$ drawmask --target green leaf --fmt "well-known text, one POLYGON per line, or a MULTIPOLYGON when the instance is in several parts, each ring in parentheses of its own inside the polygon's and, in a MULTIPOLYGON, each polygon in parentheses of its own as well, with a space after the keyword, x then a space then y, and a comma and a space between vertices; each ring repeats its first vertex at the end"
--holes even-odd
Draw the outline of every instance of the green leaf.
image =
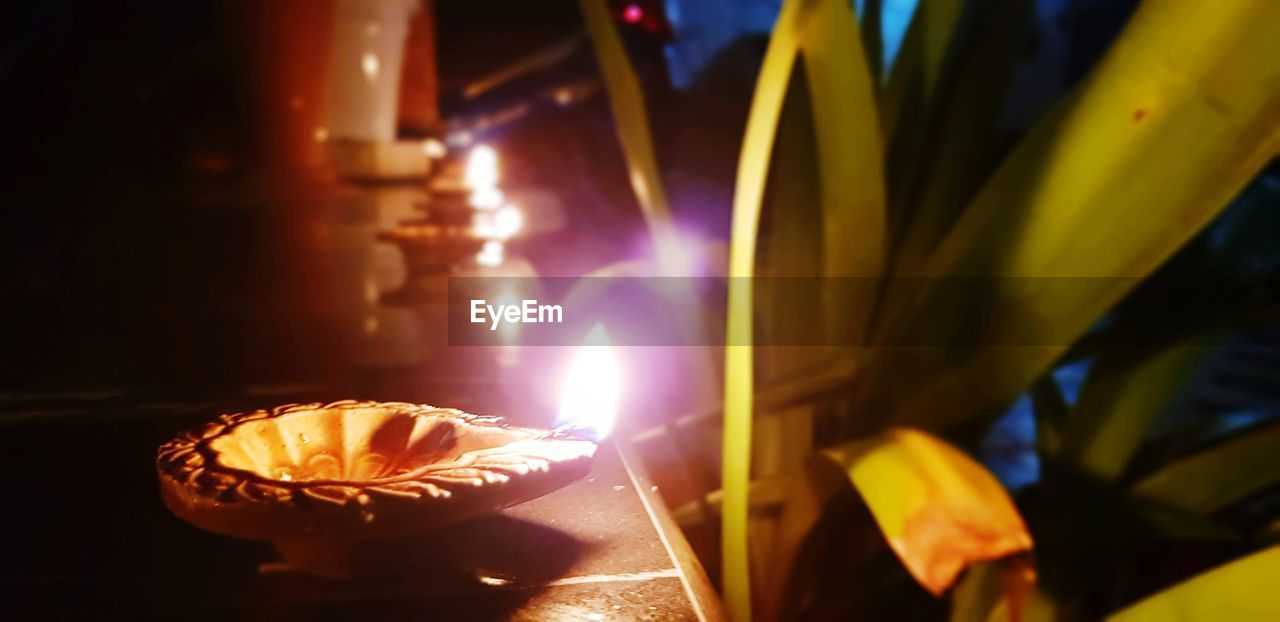
POLYGON ((1067 419, 1070 408, 1052 374, 1045 374, 1032 386, 1031 395, 1036 427, 1037 447, 1043 457, 1057 457, 1061 444, 1062 426, 1067 419))
POLYGON ((1061 459, 1076 465, 1084 471, 1104 480, 1114 480, 1120 476, 1145 437, 1151 425, 1180 394, 1188 379, 1217 347, 1217 340, 1196 340, 1169 346, 1159 350, 1129 349, 1110 351, 1100 359, 1082 389, 1076 409, 1066 421, 1062 434, 1061 459))
MULTIPOLYGON (((727 338, 726 348, 724 445, 722 470, 724 498, 722 540, 725 596, 730 616, 739 621, 750 618, 750 592, 747 518, 751 444, 751 411, 755 384, 751 344, 753 327, 752 285, 761 212, 780 116, 797 58, 804 52, 804 69, 810 91, 818 154, 824 234, 823 272, 834 275, 879 275, 883 261, 883 185, 879 167, 880 147, 871 80, 864 61, 856 21, 847 3, 841 0, 787 0, 779 16, 756 84, 735 183, 730 268, 727 338)), ((869 317, 870 301, 864 301, 864 310, 840 309, 854 319, 869 317)))
MULTIPOLYGON (((855 21, 846 1, 823 0, 813 5, 812 14, 803 24, 801 47, 811 98, 818 153, 823 229, 823 277, 879 277, 884 269, 886 251, 885 196, 882 165, 883 151, 875 100, 875 85, 863 59, 855 21)), ((847 335, 861 337, 867 328, 874 300, 852 294, 841 297, 835 295, 824 302, 830 343, 848 343, 847 335)))
POLYGON ((1271 547, 1206 572, 1149 597, 1108 617, 1111 622, 1132 622, 1178 620, 1280 620, 1280 600, 1274 597, 1275 578, 1280 575, 1280 547, 1271 547))
POLYGON ((860 21, 861 31, 861 38, 864 45, 864 53, 867 60, 866 64, 876 84, 879 84, 885 70, 884 63, 884 53, 882 29, 883 23, 882 0, 865 0, 860 21))
POLYGON ((888 299, 883 337, 890 341, 926 330, 939 319, 952 316, 984 318, 986 332, 977 336, 982 344, 1028 343, 1025 347, 982 347, 955 359, 896 358, 890 351, 876 365, 887 379, 876 391, 874 406, 895 412, 898 423, 950 425, 1006 404, 1037 377, 1107 310, 1210 220, 1275 153, 1280 141, 1280 41, 1271 25, 1280 21, 1280 4, 1266 0, 1214 3, 1189 0, 1142 3, 1115 44, 1078 91, 1035 128, 992 177, 929 259, 921 274, 939 285, 962 276, 995 277, 988 295, 976 295, 958 308, 935 288, 899 305, 888 299))
POLYGON ((898 128, 913 129, 918 127, 928 104, 935 92, 954 29, 958 22, 964 4, 963 0, 934 0, 918 4, 908 27, 880 98, 881 121, 884 135, 897 142, 898 128))
MULTIPOLYGON (((995 167, 1004 142, 996 124, 1007 95, 1020 48, 1031 38, 1034 29, 1033 0, 993 0, 979 3, 962 20, 951 46, 946 69, 936 85, 937 94, 928 101, 928 112, 920 126, 915 144, 900 141, 893 146, 907 151, 910 159, 892 187, 894 217, 904 219, 894 271, 910 275, 943 237, 995 167)), ((890 151, 890 164, 903 152, 890 151)))
MULTIPOLYGON (((806 72, 798 67, 791 76, 777 128, 774 148, 763 200, 756 267, 758 276, 810 276, 821 274, 823 263, 823 245, 813 243, 823 238, 822 189, 816 133, 806 72)), ((823 335, 823 309, 812 306, 792 304, 792 294, 783 288, 763 287, 755 293, 755 330, 765 344, 774 342, 773 336, 802 326, 810 339, 821 340, 823 335)), ((829 355, 825 348, 757 347, 754 352, 758 386, 768 386, 821 364, 829 355)))
POLYGON ((747 621, 751 620, 751 600, 748 541, 748 518, 751 451, 752 401, 754 396, 753 353, 751 345, 753 326, 753 290, 751 282, 755 265, 756 244, 766 177, 787 84, 799 49, 796 28, 800 10, 799 2, 786 2, 782 8, 763 61, 748 119, 735 187, 730 254, 725 371, 724 420, 722 463, 722 488, 724 496, 722 515, 722 580, 727 613, 732 620, 747 621))
POLYGON ((606 88, 617 134, 627 163, 629 180, 652 236, 665 274, 677 275, 688 269, 683 266, 654 149, 643 91, 605 3, 601 0, 578 0, 606 88))
POLYGON ((1260 430, 1250 431, 1199 453, 1170 464, 1138 482, 1132 489, 1133 494, 1145 499, 1188 511, 1205 514, 1212 513, 1280 481, 1280 423, 1273 423, 1260 430))

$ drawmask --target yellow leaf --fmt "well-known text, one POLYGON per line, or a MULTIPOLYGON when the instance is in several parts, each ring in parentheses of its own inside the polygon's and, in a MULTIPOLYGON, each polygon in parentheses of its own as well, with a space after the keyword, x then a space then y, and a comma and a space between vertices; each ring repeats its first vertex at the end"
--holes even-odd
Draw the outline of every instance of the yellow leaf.
POLYGON ((930 592, 940 596, 966 566, 1032 549, 1032 538, 1004 488, 985 468, 951 445, 921 431, 897 427, 871 439, 856 442, 823 452, 826 457, 841 467, 869 507, 886 540, 915 579, 930 592))
POLYGON ((1280 576, 1280 547, 1271 547, 1199 575, 1145 599, 1108 617, 1110 622, 1132 622, 1182 620, 1204 620, 1259 621, 1280 619, 1280 601, 1274 594, 1276 578, 1280 576))
POLYGON ((753 357, 751 345, 753 317, 753 291, 750 278, 753 274, 764 185, 788 82, 798 51, 795 24, 799 16, 799 2, 786 2, 779 16, 763 61, 748 119, 735 185, 730 256, 726 338, 725 357, 724 416, 722 474, 724 499, 722 518, 722 565, 724 598, 729 617, 738 622, 748 622, 751 618, 751 600, 748 543, 748 517, 751 452, 752 403, 754 395, 753 357))
MULTIPOLYGON (((866 68, 855 18, 844 0, 788 0, 777 19, 756 85, 735 181, 732 233, 725 370, 725 413, 723 464, 724 496, 722 542, 725 597, 730 618, 741 621, 751 619, 747 515, 750 466, 752 400, 754 396, 752 283, 762 205, 779 122, 792 73, 802 50, 811 98, 821 177, 824 231, 823 273, 846 276, 873 276, 881 273, 883 258, 884 191, 880 171, 880 141, 873 86, 866 68)), ((864 307, 847 306, 842 330, 859 330, 870 315, 869 301, 860 301, 864 307)))
MULTIPOLYGON (((811 96, 821 184, 823 219, 823 277, 877 277, 883 272, 885 258, 885 193, 882 168, 883 150, 872 79, 862 56, 856 24, 848 2, 827 0, 817 3, 805 24, 801 44, 811 96)), ((870 318, 871 305, 869 300, 848 297, 827 300, 828 323, 861 336, 870 318)), ((833 334, 831 343, 847 343, 839 335, 833 334)))

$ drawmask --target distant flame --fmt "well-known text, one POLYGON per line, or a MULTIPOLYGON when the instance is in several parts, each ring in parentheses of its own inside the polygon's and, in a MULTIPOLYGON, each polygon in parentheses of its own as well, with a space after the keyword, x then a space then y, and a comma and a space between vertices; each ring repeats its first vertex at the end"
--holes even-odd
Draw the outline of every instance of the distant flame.
POLYGON ((361 59, 362 70, 370 82, 376 81, 380 70, 380 61, 377 55, 366 52, 361 59))
POLYGON ((429 138, 422 142, 422 149, 424 154, 431 159, 441 159, 447 155, 447 145, 436 138, 429 138))
POLYGON ((485 267, 495 267, 500 266, 504 262, 505 246, 501 241, 492 240, 484 243, 482 250, 478 252, 475 258, 478 265, 485 267))
POLYGON ((504 195, 500 189, 491 186, 489 187, 483 187, 473 190, 469 198, 469 202, 472 207, 482 210, 491 210, 497 208, 503 204, 504 200, 504 195))
POLYGON ((469 154, 465 172, 465 182, 471 189, 486 189, 496 187, 499 179, 497 152, 490 146, 482 144, 472 148, 469 154))
POLYGON ((523 216, 519 209, 513 205, 506 205, 494 214, 494 225, 497 236, 502 239, 506 239, 511 237, 518 233, 523 223, 523 216))
POLYGON ((597 325, 589 333, 584 343, 575 354, 562 383, 557 425, 593 429, 596 437, 602 439, 612 430, 619 408, 622 378, 621 369, 603 326, 597 325))

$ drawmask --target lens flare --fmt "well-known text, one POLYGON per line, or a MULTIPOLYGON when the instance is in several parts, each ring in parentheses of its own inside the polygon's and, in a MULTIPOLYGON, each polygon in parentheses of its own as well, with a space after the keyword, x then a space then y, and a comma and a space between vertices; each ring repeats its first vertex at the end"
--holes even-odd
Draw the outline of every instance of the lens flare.
POLYGON ((620 365, 603 326, 597 324, 589 333, 584 343, 574 355, 562 383, 557 426, 593 430, 597 438, 603 439, 612 430, 619 408, 622 381, 620 365))
POLYGON ((484 189, 496 187, 499 179, 497 152, 491 147, 481 143, 470 150, 465 172, 465 180, 467 185, 474 189, 484 189))
POLYGON ((478 265, 485 267, 495 267, 500 266, 504 262, 505 248, 503 243, 499 241, 489 241, 484 243, 481 251, 476 255, 475 259, 478 265))
POLYGON ((494 226, 496 234, 502 239, 506 239, 511 237, 518 233, 523 223, 523 216, 519 209, 515 206, 511 205, 507 205, 496 212, 494 216, 494 226))

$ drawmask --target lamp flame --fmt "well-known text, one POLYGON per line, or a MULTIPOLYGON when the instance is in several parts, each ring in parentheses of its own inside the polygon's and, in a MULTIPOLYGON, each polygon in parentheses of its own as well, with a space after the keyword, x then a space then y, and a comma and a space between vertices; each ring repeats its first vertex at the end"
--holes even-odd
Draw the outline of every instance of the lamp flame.
POLYGON ((435 138, 427 138, 422 144, 423 153, 428 157, 432 159, 441 159, 447 155, 447 147, 445 143, 435 138))
POLYGON ((497 208, 503 204, 504 196, 501 190, 493 186, 477 188, 473 190, 469 198, 469 202, 471 206, 479 210, 491 210, 497 208))
POLYGON ((484 144, 480 144, 471 149, 465 171, 465 182, 471 189, 486 189, 496 187, 499 179, 497 154, 493 148, 484 144))
POLYGON ((494 225, 497 235, 502 239, 506 239, 511 237, 518 233, 523 223, 523 216, 519 208, 513 205, 506 205, 494 214, 494 225))
POLYGON ((589 333, 584 343, 575 353, 562 383, 557 426, 592 430, 597 439, 603 439, 612 430, 619 408, 621 388, 621 368, 603 326, 597 324, 589 333))
POLYGON ((485 267, 495 267, 500 266, 504 262, 505 246, 502 241, 491 240, 485 242, 481 251, 478 252, 475 258, 478 265, 485 267))

